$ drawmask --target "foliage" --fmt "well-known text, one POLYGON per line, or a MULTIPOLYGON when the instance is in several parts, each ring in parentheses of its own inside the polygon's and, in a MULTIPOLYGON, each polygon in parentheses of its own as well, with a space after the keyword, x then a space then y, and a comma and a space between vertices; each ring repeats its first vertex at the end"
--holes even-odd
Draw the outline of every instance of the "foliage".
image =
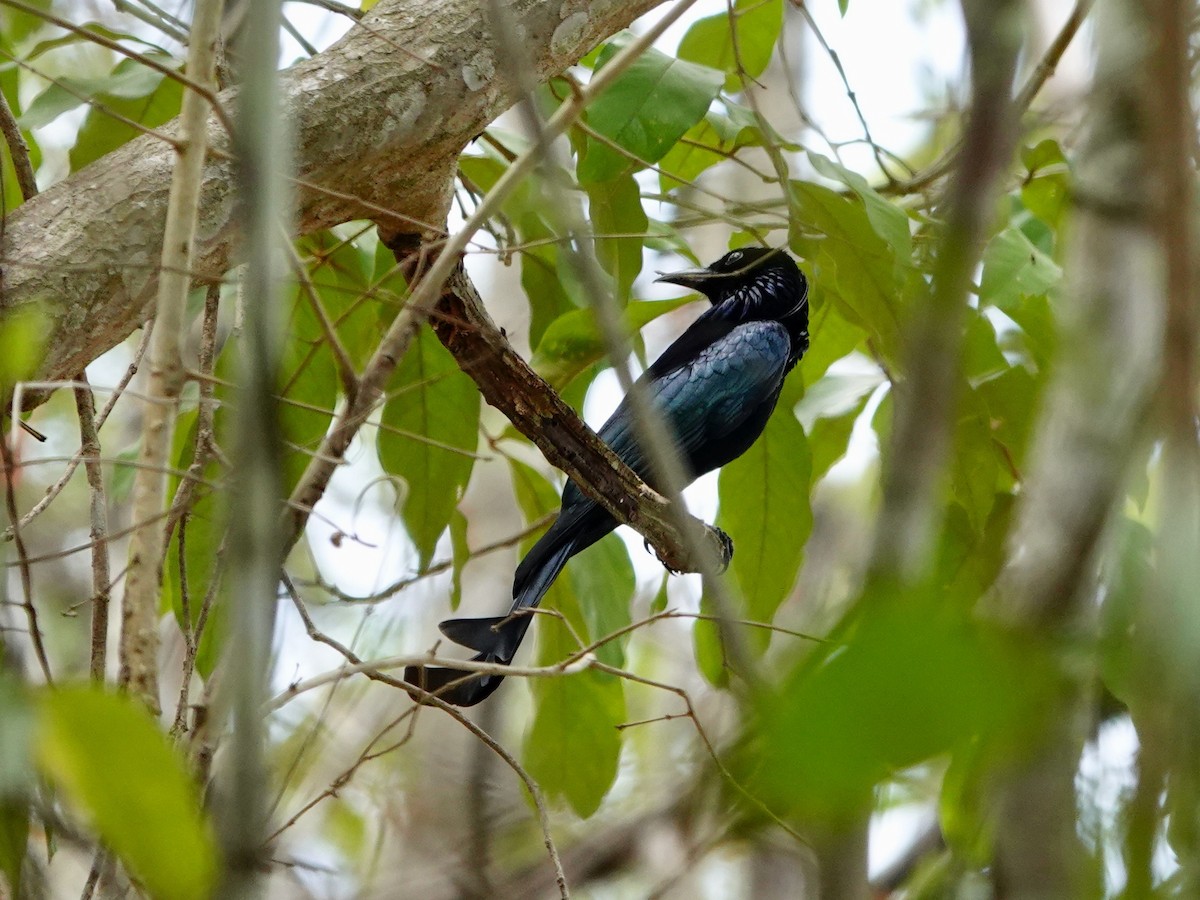
MULTIPOLYGON (((706 261, 712 246, 690 229, 721 223, 725 245, 785 244, 810 279, 811 344, 760 441, 716 478, 717 521, 737 547, 727 579, 756 678, 736 670, 717 623, 718 605, 685 580, 646 582, 643 561, 614 535, 575 558, 544 599, 531 666, 589 658, 598 664, 507 683, 483 721, 548 797, 556 838, 579 839, 663 801, 647 786, 662 782, 687 821, 703 805, 722 844, 769 822, 835 832, 883 810, 887 791, 907 787, 911 803, 937 810, 947 847, 925 873, 947 895, 987 874, 995 853, 990 790, 1043 739, 1060 694, 1079 683, 1105 698, 1105 722, 1141 723, 1163 713, 1146 689, 1145 647, 1129 645, 1142 595, 1156 586, 1154 511, 1167 487, 1147 439, 1098 567, 1094 596, 1102 624, 1087 636, 1015 632, 982 613, 996 590, 1036 443, 1048 425, 1038 419, 1057 362, 1074 171, 1067 131, 1050 125, 1025 133, 988 229, 963 317, 949 453, 933 516, 936 534, 918 577, 906 583, 865 570, 886 466, 898 393, 909 383, 914 357, 906 343, 937 273, 941 181, 905 188, 889 173, 856 169, 795 121, 763 117, 755 98, 784 37, 783 0, 737 0, 728 11, 691 22, 674 54, 661 46, 644 51, 568 129, 570 200, 585 206, 594 240, 556 232, 559 180, 530 177, 509 196, 478 238, 515 272, 527 318, 505 319, 510 338, 531 347, 531 366, 578 410, 605 400, 606 345, 571 254, 594 252, 640 356, 678 330, 692 299, 649 296, 647 255, 706 261), (764 193, 744 197, 723 182, 741 164, 764 193), (720 794, 693 786, 717 770, 720 794)), ((151 897, 209 897, 220 866, 203 794, 203 725, 189 710, 219 680, 229 632, 220 592, 228 522, 240 500, 229 493, 230 412, 239 400, 232 360, 236 332, 185 398, 176 427, 168 496, 184 498, 164 555, 162 601, 189 677, 171 735, 125 697, 68 682, 87 668, 83 618, 70 618, 88 599, 51 557, 67 546, 32 528, 57 591, 35 601, 64 620, 46 627, 62 686, 27 689, 9 650, 0 688, 0 868, 13 892, 56 844, 60 813, 88 850, 105 845, 151 897)), ((357 660, 428 648, 432 617, 470 603, 506 604, 510 567, 485 584, 486 545, 527 548, 537 535, 496 528, 496 520, 533 529, 557 508, 561 486, 518 434, 484 406, 470 376, 425 323, 416 331, 315 518, 285 567, 305 617, 281 625, 275 686, 301 681, 302 658, 319 642, 357 660), (401 548, 396 584, 352 605, 364 577, 336 557, 351 542, 358 561, 401 548)), ((446 837, 440 771, 459 755, 425 747, 434 713, 389 695, 372 708, 345 675, 316 703, 282 697, 269 719, 279 845, 333 859, 356 893, 368 890, 396 828, 446 837), (418 722, 407 737, 394 736, 398 721, 418 722)), ((295 488, 407 300, 409 282, 371 223, 351 222, 296 240, 279 383, 286 487, 295 488)), ((41 169, 47 125, 72 128, 58 155, 73 174, 178 113, 184 86, 134 58, 99 57, 83 36, 56 37, 33 16, 0 7, 0 52, 60 76, 42 81, 14 66, 0 66, 0 86, 41 169), (75 53, 89 65, 67 75, 75 53)), ((463 153, 454 190, 468 214, 530 143, 497 125, 463 153)), ((1149 841, 1189 871, 1197 861, 1194 772, 1152 812, 1149 841)), ((0 322, 0 384, 28 376, 41 352, 35 317, 0 322)), ((117 406, 128 428, 103 431, 113 522, 125 512, 137 418, 117 406)), ((471 814, 486 842, 531 859, 539 840, 488 805, 479 778, 471 814)), ((1125 796, 1099 814, 1092 864, 1120 861, 1125 796)), ((88 28, 178 71, 182 57, 101 22, 88 28)), ((634 38, 626 32, 607 39, 571 76, 605 69, 634 38)), ((563 77, 537 90, 541 112, 555 110, 576 88, 563 77)), ((73 519, 56 521, 59 532, 85 533, 89 517, 79 488, 73 519)), ((240 300, 232 271, 220 295, 226 319, 240 300)), ((948 141, 937 129, 914 157, 936 157, 948 141)), ((4 186, 16 184, 11 152, 0 150, 4 186)), ((199 335, 203 302, 198 290, 192 310, 199 335)), ((1101 802, 1081 786, 1079 805, 1101 802)), ((18 493, 20 515, 37 499, 18 493)), ((334 652, 321 671, 346 661, 334 652)))

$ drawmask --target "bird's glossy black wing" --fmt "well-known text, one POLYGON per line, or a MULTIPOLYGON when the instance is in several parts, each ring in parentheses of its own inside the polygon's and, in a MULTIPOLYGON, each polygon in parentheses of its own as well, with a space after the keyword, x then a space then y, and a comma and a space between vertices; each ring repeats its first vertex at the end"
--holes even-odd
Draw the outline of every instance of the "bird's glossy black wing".
MULTIPOLYGON (((647 383, 653 400, 668 420, 685 459, 691 463, 697 475, 732 459, 756 438, 777 397, 786 372, 791 347, 785 326, 773 321, 757 321, 740 324, 701 351, 690 361, 647 383), (738 449, 730 455, 722 449, 735 436, 738 449), (752 435, 743 432, 748 428, 755 429, 752 435)), ((625 399, 598 433, 622 459, 644 478, 648 475, 647 459, 635 440, 631 407, 625 399)))

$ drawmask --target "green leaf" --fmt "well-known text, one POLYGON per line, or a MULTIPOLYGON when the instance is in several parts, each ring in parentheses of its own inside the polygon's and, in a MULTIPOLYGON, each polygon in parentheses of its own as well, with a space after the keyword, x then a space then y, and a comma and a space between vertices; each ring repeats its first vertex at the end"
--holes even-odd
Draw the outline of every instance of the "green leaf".
MULTIPOLYGON (((524 745, 524 760, 529 772, 549 797, 563 797, 579 816, 586 818, 595 812, 616 779, 622 740, 618 725, 625 720, 625 700, 621 681, 613 676, 590 670, 575 675, 529 679, 536 712, 524 745)), ((584 641, 600 636, 587 625, 590 615, 583 612, 575 591, 576 577, 560 576, 543 598, 543 608, 559 611, 571 627, 549 616, 538 616, 536 665, 550 665, 561 661, 580 649, 571 631, 584 641)), ((525 515, 538 514, 557 502, 557 492, 533 470, 514 462, 512 467, 518 494, 524 494, 525 515)), ((597 582, 584 575, 580 584, 593 587, 597 582)))
POLYGON ((785 679, 776 695, 764 698, 733 763, 734 772, 754 795, 766 799, 780 813, 802 812, 835 821, 869 806, 873 786, 885 777, 981 737, 1001 733, 1015 746, 1041 724, 1044 692, 1056 677, 1051 653, 1027 635, 1014 636, 970 616, 971 598, 948 598, 939 585, 925 585, 902 593, 888 585, 878 585, 856 605, 850 617, 785 679))
POLYGON ((0 870, 7 881, 8 891, 4 896, 19 897, 26 896, 22 891, 22 868, 27 854, 30 825, 30 805, 26 800, 14 798, 0 798, 0 870))
MULTIPOLYGON (((372 232, 362 233, 353 241, 349 236, 362 230, 358 223, 345 227, 346 235, 330 230, 318 232, 300 241, 298 249, 304 254, 314 258, 308 269, 309 282, 356 370, 362 371, 378 344, 381 331, 391 323, 400 307, 390 296, 405 291, 404 281, 399 272, 388 273, 388 291, 374 291, 374 272, 377 261, 384 271, 394 269, 395 258, 372 232)), ((325 337, 310 312, 305 312, 306 340, 323 343, 325 337)))
POLYGON ((868 398, 864 395, 858 402, 840 414, 818 417, 808 431, 808 437, 812 461, 812 479, 813 483, 825 475, 834 464, 845 455, 857 419, 864 409, 868 398))
POLYGON ((450 521, 450 530, 452 553, 452 572, 450 606, 452 610, 458 610, 462 597, 462 571, 470 557, 470 550, 467 539, 468 533, 468 522, 466 518, 459 510, 455 509, 452 514, 450 521))
POLYGON ((813 263, 814 281, 837 306, 842 315, 873 338, 878 352, 887 360, 894 363, 898 359, 900 346, 899 309, 911 273, 900 266, 895 251, 876 229, 864 203, 847 198, 824 186, 802 182, 792 182, 795 206, 791 244, 793 250, 813 263))
MULTIPOLYGON (((651 48, 646 51, 588 108, 587 121, 590 127, 642 161, 656 163, 689 128, 701 120, 724 83, 724 74, 707 67, 676 59, 651 48)), ((586 152, 578 164, 577 174, 581 183, 607 181, 635 167, 633 162, 606 144, 589 137, 586 152)), ((611 39, 599 59, 599 69, 632 39, 630 34, 623 33, 611 39)))
POLYGON ((810 332, 815 338, 800 364, 806 382, 815 385, 823 377, 832 363, 843 358, 862 345, 867 336, 866 332, 842 313, 841 304, 830 297, 820 282, 810 277, 809 303, 810 307, 810 332))
MULTIPOLYGON (((606 349, 603 337, 592 309, 570 311, 556 319, 546 330, 531 360, 532 367, 556 389, 561 390, 578 375, 605 355, 606 349)), ((695 300, 694 296, 668 300, 630 302, 624 311, 623 320, 631 332, 637 332, 658 317, 695 300)))
POLYGON ((183 86, 179 81, 161 75, 131 60, 124 60, 114 69, 113 76, 122 82, 117 90, 110 87, 97 94, 94 99, 105 108, 91 106, 77 135, 69 156, 72 171, 76 171, 142 134, 141 130, 115 117, 113 112, 147 128, 156 128, 178 115, 182 104, 183 86))
POLYGON ((215 843, 196 788, 183 763, 146 711, 130 698, 83 687, 62 687, 42 694, 36 754, 43 773, 71 803, 89 818, 101 840, 121 858, 152 896, 199 900, 211 896, 217 870, 215 843))
MULTIPOLYGON (((620 681, 613 676, 589 670, 573 675, 560 677, 531 679, 536 711, 524 745, 525 764, 530 774, 550 797, 563 797, 580 817, 587 818, 595 812, 616 779, 622 740, 617 726, 625 719, 625 701, 620 681)), ((546 622, 539 634, 539 641, 553 630, 564 631, 560 623, 546 622)))
POLYGON ((1057 321, 1046 295, 1037 295, 1029 297, 1022 297, 1016 305, 1005 311, 1020 327, 1028 343, 1029 354, 1039 370, 1045 373, 1053 359, 1057 349, 1058 339, 1057 321))
POLYGON ((613 180, 588 186, 590 218, 595 236, 595 247, 597 258, 616 283, 618 299, 622 307, 628 303, 632 286, 642 267, 642 234, 647 231, 648 221, 642 205, 640 189, 631 174, 613 180))
MULTIPOLYGON (((715 620, 708 618, 696 619, 693 626, 693 637, 694 651, 698 668, 706 680, 715 687, 724 688, 729 685, 729 671, 719 625, 715 620)), ((701 598, 700 609, 701 614, 707 616, 716 616, 716 608, 707 595, 701 598)))
MULTIPOLYGON (((812 513, 809 503, 811 461, 806 434, 789 407, 781 403, 781 407, 770 419, 761 437, 740 457, 722 468, 718 484, 720 507, 717 524, 733 538, 735 550, 731 566, 745 600, 747 618, 768 624, 793 586, 812 525, 812 513)), ((762 639, 764 649, 771 633, 755 628, 754 637, 762 639)))
POLYGON ((953 495, 967 513, 973 528, 980 531, 990 513, 996 490, 999 473, 999 461, 985 404, 975 392, 969 391, 962 402, 954 437, 954 447, 951 459, 951 487, 953 495))
POLYGON ((384 407, 378 445, 379 460, 386 473, 405 479, 407 494, 401 514, 406 528, 418 551, 421 570, 430 564, 438 539, 447 526, 471 475, 478 438, 480 396, 472 380, 462 373, 428 326, 421 326, 389 384, 389 398, 384 407))
MULTIPOLYGON (((64 113, 92 99, 102 104, 109 100, 126 100, 146 97, 154 92, 165 76, 159 72, 131 59, 122 59, 109 74, 98 77, 81 77, 65 76, 52 83, 31 102, 18 122, 22 128, 27 129, 45 126, 64 113)), ((170 64, 172 60, 168 58, 160 61, 170 64)))
POLYGON ((994 377, 985 380, 976 388, 976 392, 986 407, 993 439, 1001 446, 1018 470, 1023 467, 1029 439, 1036 414, 1039 408, 1042 383, 1038 381, 1021 365, 1008 368, 994 377))
POLYGON ((326 342, 308 298, 298 292, 294 301, 292 318, 285 338, 281 368, 279 422, 283 440, 283 487, 288 493, 300 481, 314 453, 318 451, 331 422, 338 393, 339 381, 332 351, 326 342))
MULTIPOLYGON (((630 606, 636 587, 636 577, 624 541, 614 533, 610 534, 571 560, 566 570, 575 596, 580 599, 589 634, 595 639, 607 636, 629 625, 632 620, 630 606)), ((597 647, 596 655, 603 662, 620 668, 624 665, 624 648, 628 634, 597 647)))
POLYGON ((741 89, 743 77, 756 78, 765 71, 780 35, 783 21, 783 0, 737 0, 732 10, 697 20, 688 30, 681 41, 677 53, 678 58, 726 72, 725 90, 731 93, 741 89))
POLYGON ((23 307, 6 312, 0 324, 0 385, 8 385, 10 390, 15 382, 32 377, 41 359, 47 336, 50 332, 48 320, 44 312, 36 307, 23 307))
POLYGON ((912 242, 908 216, 901 207, 885 198, 875 190, 863 176, 820 154, 810 151, 808 157, 815 170, 831 180, 839 181, 852 190, 862 202, 869 221, 874 229, 888 244, 900 265, 911 266, 912 242))
POLYGON ((1044 294, 1057 286, 1062 276, 1062 270, 1054 260, 1037 248, 1020 229, 1010 225, 990 240, 983 254, 983 272, 980 286, 979 297, 981 303, 993 305, 1007 312, 1017 306, 1022 296, 1044 294))

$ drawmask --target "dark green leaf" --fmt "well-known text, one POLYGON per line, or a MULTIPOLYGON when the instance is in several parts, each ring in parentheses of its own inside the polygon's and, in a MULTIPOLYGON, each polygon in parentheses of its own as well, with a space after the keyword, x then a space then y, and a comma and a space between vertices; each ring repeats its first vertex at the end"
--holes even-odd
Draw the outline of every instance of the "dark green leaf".
POLYGON ((438 539, 447 526, 471 475, 478 438, 480 396, 473 382, 459 370, 452 356, 444 349, 428 326, 421 326, 389 384, 389 398, 384 407, 378 447, 380 461, 385 471, 404 480, 408 488, 401 515, 418 552, 422 570, 432 559, 438 539))
POLYGON ((5 896, 18 897, 26 896, 22 891, 22 868, 27 854, 29 830, 30 804, 24 799, 0 799, 0 870, 7 881, 8 891, 5 896))
POLYGON ((764 699, 753 727, 737 756, 735 771, 754 795, 766 799, 779 812, 799 811, 829 819, 856 815, 870 803, 872 787, 881 779, 982 736, 1002 733, 1016 745, 1041 724, 1044 693, 1055 678, 1048 653, 1025 635, 1015 638, 970 616, 970 602, 953 603, 939 586, 901 594, 881 585, 855 607, 856 611, 815 654, 806 658, 784 682, 776 696, 764 699))
POLYGON ((83 687, 62 687, 42 694, 36 754, 43 772, 71 803, 87 815, 103 842, 113 849, 153 896, 200 900, 211 896, 217 869, 214 839, 197 791, 183 763, 146 711, 130 698, 83 687))
MULTIPOLYGON (((587 121, 591 128, 642 161, 656 163, 690 127, 699 122, 723 85, 724 75, 718 71, 674 58, 649 48, 588 108, 587 121)), ((606 181, 633 168, 635 163, 605 143, 589 138, 586 153, 579 163, 577 173, 581 183, 606 181)), ((599 57, 599 69, 632 39, 627 32, 613 38, 599 57)))

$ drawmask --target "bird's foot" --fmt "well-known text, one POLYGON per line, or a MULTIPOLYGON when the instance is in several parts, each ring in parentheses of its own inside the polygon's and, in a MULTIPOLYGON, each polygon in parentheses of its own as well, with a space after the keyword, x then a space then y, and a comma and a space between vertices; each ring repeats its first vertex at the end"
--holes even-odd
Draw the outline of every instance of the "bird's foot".
MULTIPOLYGON (((710 545, 715 550, 718 564, 718 572, 723 573, 728 569, 734 553, 734 545, 730 536, 716 525, 709 527, 709 534, 705 536, 715 538, 715 542, 710 541, 710 545)), ((648 540, 644 539, 644 546, 648 552, 653 552, 667 571, 673 575, 677 575, 689 571, 698 571, 695 567, 683 568, 678 568, 670 561, 664 559, 648 540)))
POLYGON ((727 570, 732 560, 734 552, 734 544, 731 537, 720 528, 714 525, 710 528, 715 535, 719 544, 719 571, 722 573, 727 570))

